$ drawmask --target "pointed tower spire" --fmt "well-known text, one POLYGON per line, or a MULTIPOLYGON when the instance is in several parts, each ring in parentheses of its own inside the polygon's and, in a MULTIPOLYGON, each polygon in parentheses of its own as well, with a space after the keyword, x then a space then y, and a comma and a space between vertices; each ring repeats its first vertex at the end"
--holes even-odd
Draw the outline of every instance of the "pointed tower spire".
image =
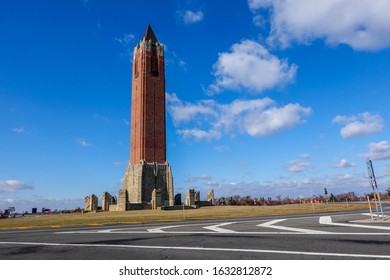
POLYGON ((149 23, 147 27, 147 28, 144 34, 144 37, 146 41, 147 41, 151 40, 153 44, 157 43, 158 41, 149 23))

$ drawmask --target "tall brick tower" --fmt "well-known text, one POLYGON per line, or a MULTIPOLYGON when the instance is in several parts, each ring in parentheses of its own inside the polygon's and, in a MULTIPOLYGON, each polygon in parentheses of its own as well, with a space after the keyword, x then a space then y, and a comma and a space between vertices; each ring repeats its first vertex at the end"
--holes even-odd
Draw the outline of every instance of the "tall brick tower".
POLYGON ((131 133, 130 158, 130 163, 126 171, 124 179, 124 188, 127 204, 122 206, 122 210, 127 210, 133 205, 142 204, 144 206, 151 203, 152 193, 154 189, 161 193, 161 203, 164 205, 173 205, 174 200, 173 187, 173 179, 170 165, 166 160, 166 141, 165 78, 164 51, 164 46, 159 43, 150 25, 149 24, 140 43, 134 49, 133 61, 132 82, 131 133))

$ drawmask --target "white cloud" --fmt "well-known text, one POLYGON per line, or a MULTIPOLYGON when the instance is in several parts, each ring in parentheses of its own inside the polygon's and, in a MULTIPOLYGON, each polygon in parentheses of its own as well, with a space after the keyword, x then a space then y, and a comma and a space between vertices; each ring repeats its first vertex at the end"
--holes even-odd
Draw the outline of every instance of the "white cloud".
POLYGON ((16 128, 12 128, 12 131, 19 134, 24 133, 26 132, 24 128, 25 127, 14 127, 16 128))
POLYGON ((187 70, 187 64, 183 59, 179 59, 178 64, 186 73, 187 70))
POLYGON ((377 143, 370 143, 369 146, 369 150, 367 153, 361 154, 359 156, 364 158, 368 158, 372 160, 383 160, 390 159, 390 146, 388 142, 386 141, 381 141, 377 143))
POLYGON ((204 14, 201 10, 195 12, 190 10, 188 10, 182 13, 180 11, 179 14, 181 17, 184 23, 188 25, 189 24, 193 24, 199 22, 203 20, 204 14))
POLYGON ((307 168, 311 166, 311 164, 307 162, 300 160, 293 160, 289 161, 289 166, 286 168, 291 172, 302 172, 307 169, 307 168))
POLYGON ((390 22, 389 18, 390 10, 390 2, 385 0, 379 0, 375 1, 369 0, 333 0, 323 1, 301 0, 248 0, 249 7, 253 13, 261 12, 261 9, 269 9, 271 17, 271 29, 269 37, 269 42, 284 47, 288 47, 294 42, 299 43, 308 44, 317 39, 324 39, 327 44, 332 45, 345 44, 350 46, 356 50, 379 50, 390 46, 390 22))
POLYGON ((332 122, 338 124, 344 125, 341 130, 340 133, 343 138, 347 138, 366 135, 381 131, 383 127, 383 120, 380 115, 373 115, 368 112, 365 112, 357 115, 347 116, 343 116, 339 115, 334 118, 332 122))
POLYGON ((262 27, 265 26, 266 22, 264 18, 260 15, 257 15, 253 17, 252 21, 254 25, 258 27, 262 27))
POLYGON ((207 181, 205 185, 209 187, 218 187, 220 184, 218 182, 212 181, 207 181))
POLYGON ((202 100, 196 104, 181 101, 176 95, 175 93, 171 94, 167 93, 166 96, 167 102, 169 105, 169 111, 171 115, 172 119, 175 124, 178 124, 182 122, 186 122, 192 119, 198 115, 206 116, 211 115, 216 115, 213 109, 214 105, 214 101, 210 100, 202 100))
POLYGON ((208 174, 200 174, 202 175, 192 176, 190 177, 185 180, 185 182, 190 183, 196 182, 202 180, 210 180, 211 178, 212 177, 208 174))
POLYGON ((263 45, 251 40, 243 40, 242 42, 234 44, 231 48, 230 52, 224 52, 219 54, 218 60, 213 67, 213 73, 216 79, 214 83, 209 86, 209 94, 220 93, 223 89, 232 89, 234 90, 247 89, 255 91, 259 93, 265 90, 286 85, 294 81, 296 75, 297 67, 295 64, 289 65, 287 60, 282 60, 271 54, 263 45))
POLYGON ((120 37, 114 37, 115 42, 116 41, 123 47, 124 51, 120 56, 128 58, 131 63, 133 59, 133 49, 134 47, 133 42, 135 37, 133 34, 127 33, 125 34, 124 34, 120 37))
POLYGON ((340 180, 341 181, 347 181, 352 180, 355 178, 350 174, 338 174, 340 175, 336 175, 336 179, 340 180))
POLYGON ((261 8, 265 8, 271 5, 272 4, 272 0, 248 0, 249 8, 250 6, 251 11, 255 12, 259 9, 261 8))
POLYGON ((110 119, 107 117, 103 115, 97 113, 96 112, 93 116, 94 119, 98 121, 100 121, 106 123, 110 123, 110 119))
POLYGON ((114 41, 115 40, 121 44, 122 45, 126 47, 128 47, 133 41, 135 37, 133 34, 127 33, 128 34, 124 34, 120 37, 114 37, 114 41))
POLYGON ((185 138, 193 138, 196 140, 209 140, 218 139, 225 135, 233 136, 238 133, 242 134, 244 133, 256 137, 261 137, 271 135, 305 122, 305 117, 310 116, 312 109, 303 107, 298 104, 288 104, 284 106, 278 106, 272 99, 268 98, 248 100, 235 100, 231 103, 225 104, 220 104, 211 100, 201 100, 196 103, 182 102, 175 94, 167 94, 167 101, 168 111, 172 119, 175 126, 179 128, 178 133, 185 138), (197 126, 194 128, 181 128, 188 125, 197 126))
POLYGON ((347 168, 356 167, 357 165, 356 163, 352 163, 350 162, 346 159, 342 159, 336 163, 335 164, 334 166, 338 168, 347 168))
POLYGON ((0 193, 12 193, 24 190, 31 189, 29 190, 33 189, 33 187, 23 182, 16 180, 7 180, 5 181, 0 181, 0 193))
POLYGON ((306 159, 310 159, 311 157, 311 155, 307 153, 301 153, 303 154, 299 154, 299 157, 306 159))
POLYGON ((205 141, 210 141, 214 139, 218 139, 221 137, 221 133, 217 132, 219 131, 212 130, 208 131, 195 128, 196 129, 187 129, 177 130, 178 134, 182 135, 183 138, 186 139, 194 138, 196 141, 207 140, 205 141))
POLYGON ((265 136, 274 134, 280 131, 285 129, 290 128, 300 123, 304 122, 302 119, 303 116, 307 116, 311 114, 311 109, 302 107, 298 104, 290 104, 278 108, 274 107, 257 114, 251 114, 246 117, 244 126, 245 126, 248 134, 252 136, 265 136))
POLYGON ((83 147, 87 147, 91 146, 91 144, 87 142, 84 138, 79 138, 81 139, 77 139, 77 141, 76 141, 79 145, 83 147))
POLYGON ((221 153, 225 152, 229 150, 229 147, 227 146, 215 146, 214 149, 216 151, 220 153, 221 153))

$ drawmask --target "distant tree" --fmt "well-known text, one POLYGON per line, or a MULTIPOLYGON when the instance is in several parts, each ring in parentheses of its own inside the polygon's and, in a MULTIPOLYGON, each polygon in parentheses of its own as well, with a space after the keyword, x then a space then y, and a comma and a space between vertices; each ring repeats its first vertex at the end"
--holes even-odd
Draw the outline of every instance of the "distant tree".
POLYGON ((288 196, 283 199, 283 204, 290 204, 294 203, 294 199, 293 199, 288 196))
POLYGON ((243 202, 246 203, 242 205, 254 205, 254 199, 251 199, 253 198, 249 195, 247 196, 243 199, 243 202))
POLYGON ((226 205, 225 197, 222 197, 217 200, 215 201, 217 201, 217 205, 226 205))

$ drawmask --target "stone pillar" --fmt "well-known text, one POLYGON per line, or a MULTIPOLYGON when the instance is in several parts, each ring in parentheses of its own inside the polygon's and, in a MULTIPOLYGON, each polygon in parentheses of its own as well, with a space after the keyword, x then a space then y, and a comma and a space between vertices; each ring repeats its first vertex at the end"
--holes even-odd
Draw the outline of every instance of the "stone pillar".
POLYGON ((208 191, 207 196, 207 201, 211 202, 210 203, 210 205, 215 205, 214 190, 212 189, 208 191))
POLYGON ((98 208, 98 199, 96 195, 92 194, 90 195, 85 197, 84 206, 84 211, 96 211, 98 208))
POLYGON ((200 191, 196 191, 195 194, 194 201, 195 199, 195 204, 198 202, 200 202, 200 191))
POLYGON ((112 203, 112 198, 111 194, 107 192, 103 192, 102 197, 102 211, 109 211, 109 207, 112 203))
POLYGON ((195 190, 193 189, 188 189, 186 195, 186 204, 184 205, 189 206, 195 205, 195 190))
POLYGON ((161 190, 159 189, 153 189, 152 196, 151 205, 152 203, 152 209, 158 209, 156 208, 161 207, 161 190))

